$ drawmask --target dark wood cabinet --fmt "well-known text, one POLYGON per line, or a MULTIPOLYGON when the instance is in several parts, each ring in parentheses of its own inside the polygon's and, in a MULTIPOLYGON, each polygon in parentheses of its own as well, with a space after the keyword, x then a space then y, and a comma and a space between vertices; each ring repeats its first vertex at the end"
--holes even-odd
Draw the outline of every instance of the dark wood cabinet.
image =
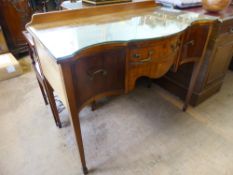
MULTIPOLYGON (((232 57, 233 53, 233 32, 230 36, 230 34, 225 34, 220 36, 215 42, 215 44, 212 55, 212 60, 210 64, 210 67, 207 78, 206 85, 207 86, 216 81, 219 79, 223 79, 225 75, 232 57)), ((232 28, 233 26, 233 20, 232 22, 232 28)))
POLYGON ((9 49, 16 57, 21 53, 26 52, 27 50, 26 42, 22 34, 22 31, 26 29, 25 28, 26 23, 30 21, 31 14, 31 10, 29 6, 28 5, 28 1, 26 0, 14 1, 4 0, 0 0, 0 24, 2 27, 9 49))
MULTIPOLYGON (((215 24, 208 44, 206 52, 204 54, 204 61, 201 67, 201 69, 198 75, 198 79, 193 92, 191 100, 191 104, 195 106, 199 104, 220 90, 222 86, 225 75, 227 71, 233 55, 233 6, 230 6, 227 10, 218 14, 214 14, 219 17, 220 21, 215 24)), ((186 64, 181 66, 177 72, 175 73, 171 71, 167 73, 164 77, 157 81, 158 84, 172 93, 178 96, 182 99, 184 99, 187 91, 194 65, 192 64, 186 64)), ((186 48, 184 47, 182 51, 182 55, 187 55, 188 59, 193 58, 189 55, 195 55, 196 53, 192 48, 196 43, 199 48, 202 48, 201 41, 205 34, 205 28, 200 28, 196 29, 191 29, 187 40, 187 44, 183 44, 188 46, 186 48)), ((197 9, 190 10, 202 14, 206 14, 206 11, 198 7, 197 9)))

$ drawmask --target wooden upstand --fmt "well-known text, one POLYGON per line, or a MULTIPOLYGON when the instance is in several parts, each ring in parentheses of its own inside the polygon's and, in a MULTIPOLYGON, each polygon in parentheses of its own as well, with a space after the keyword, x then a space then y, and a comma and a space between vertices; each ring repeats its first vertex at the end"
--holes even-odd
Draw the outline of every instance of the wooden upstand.
POLYGON ((141 76, 145 76, 154 79, 161 77, 171 69, 175 71, 183 64, 195 62, 195 68, 193 72, 189 90, 184 107, 186 109, 196 81, 196 78, 202 64, 204 54, 216 18, 199 15, 193 16, 188 12, 173 11, 159 7, 152 1, 142 2, 121 4, 91 8, 34 15, 31 22, 26 27, 29 33, 32 35, 35 42, 35 47, 39 57, 39 63, 42 69, 42 74, 59 96, 68 110, 70 115, 70 120, 74 130, 82 164, 84 173, 87 174, 88 170, 86 164, 79 117, 80 110, 85 106, 102 97, 112 95, 118 95, 130 92, 134 89, 136 80, 141 76), (187 54, 187 46, 192 45, 193 54, 187 54), (193 37, 192 32, 199 34, 199 37, 193 37))

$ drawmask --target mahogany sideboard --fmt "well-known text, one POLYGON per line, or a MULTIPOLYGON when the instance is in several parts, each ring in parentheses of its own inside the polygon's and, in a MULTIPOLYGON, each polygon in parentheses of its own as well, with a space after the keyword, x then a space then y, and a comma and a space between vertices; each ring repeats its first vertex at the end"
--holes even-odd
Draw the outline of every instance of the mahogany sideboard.
POLYGON ((85 157, 79 117, 79 113, 83 107, 102 97, 127 93, 133 90, 136 82, 139 77, 144 76, 154 79, 161 77, 171 69, 176 72, 183 64, 191 63, 195 62, 195 68, 192 73, 192 77, 184 106, 184 110, 187 108, 196 80, 198 73, 200 70, 211 34, 218 18, 202 15, 197 15, 189 12, 185 12, 163 8, 151 1, 144 2, 135 2, 123 4, 110 5, 73 10, 33 15, 32 20, 26 27, 27 31, 32 35, 34 41, 42 76, 51 86, 60 97, 65 106, 69 112, 71 124, 73 128, 79 151, 84 174, 88 173, 85 157), (192 45, 191 52, 186 51, 188 45, 192 45), (197 35, 200 37, 192 37, 197 35))
MULTIPOLYGON (((217 93, 221 89, 224 79, 225 75, 227 71, 233 55, 233 4, 227 9, 219 13, 209 13, 201 8, 194 8, 187 10, 199 14, 203 14, 217 17, 219 20, 214 27, 213 31, 210 38, 204 58, 204 62, 198 75, 198 79, 193 92, 190 103, 195 106, 199 104, 211 96, 217 93)), ((192 63, 181 66, 179 70, 175 73, 171 71, 158 81, 156 81, 158 84, 167 90, 183 99, 185 98, 189 85, 194 64, 192 63)), ((192 54, 193 50, 192 51, 192 46, 199 43, 193 43, 187 46, 187 50, 188 54, 192 54)), ((196 38, 200 37, 198 33, 194 33, 192 37, 196 38)))

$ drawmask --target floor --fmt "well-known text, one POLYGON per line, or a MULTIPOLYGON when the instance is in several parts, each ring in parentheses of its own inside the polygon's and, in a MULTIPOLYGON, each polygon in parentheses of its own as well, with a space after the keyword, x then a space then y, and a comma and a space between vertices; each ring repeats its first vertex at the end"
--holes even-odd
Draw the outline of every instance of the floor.
MULTIPOLYGON (((93 113, 88 106, 82 111, 80 116, 87 164, 91 175, 233 175, 233 91, 233 72, 228 72, 222 91, 196 108, 191 108, 185 113, 181 111, 182 102, 154 84, 149 90, 142 82, 131 94, 103 100, 100 108, 93 113)), ((66 109, 61 114, 63 128, 59 129, 55 126, 50 108, 44 104, 38 85, 33 72, 29 71, 20 77, 0 82, 0 175, 82 175, 79 157, 76 147, 72 130, 66 109)))

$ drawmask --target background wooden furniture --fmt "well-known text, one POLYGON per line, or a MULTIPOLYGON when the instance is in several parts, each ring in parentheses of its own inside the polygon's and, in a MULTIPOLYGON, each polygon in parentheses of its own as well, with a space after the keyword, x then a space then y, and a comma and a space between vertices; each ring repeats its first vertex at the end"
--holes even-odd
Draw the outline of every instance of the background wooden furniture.
POLYGON ((30 21, 31 15, 31 10, 29 6, 28 5, 28 1, 26 0, 14 1, 4 0, 0 0, 0 25, 1 25, 6 38, 7 43, 10 51, 16 56, 18 56, 22 53, 27 52, 27 49, 26 42, 22 34, 22 31, 26 29, 25 28, 26 23, 30 21))
POLYGON ((0 54, 5 53, 9 51, 7 46, 3 32, 1 28, 1 25, 0 27, 0 54))
MULTIPOLYGON (((182 14, 159 8, 155 8, 155 4, 152 0, 147 2, 120 4, 109 6, 98 7, 44 14, 34 16, 33 21, 27 26, 27 30, 32 34, 42 70, 42 74, 53 88, 59 95, 70 114, 70 120, 73 127, 79 151, 84 173, 88 173, 86 164, 80 124, 79 113, 84 106, 100 98, 111 95, 118 95, 123 93, 127 93, 134 89, 136 80, 143 75, 152 78, 158 78, 162 76, 174 65, 173 70, 177 70, 179 66, 186 63, 195 62, 195 68, 193 72, 188 95, 186 101, 185 107, 187 107, 196 80, 196 76, 200 69, 207 44, 212 28, 212 24, 216 21, 212 18, 202 16, 191 21, 186 18, 187 24, 178 20, 177 16, 182 14), (194 53, 190 55, 185 53, 186 46, 191 42, 190 38, 199 44, 193 48, 194 53), (188 33, 196 32, 202 34, 202 38, 192 38, 188 33), (50 25, 53 20, 60 21, 53 26, 50 25), (173 30, 168 30, 171 25, 173 30), (92 31, 103 31, 98 33, 92 31), (134 20, 136 16, 138 20, 134 20)), ((189 16, 189 13, 184 13, 182 17, 189 16)))
POLYGON ((21 75, 23 71, 22 70, 19 64, 14 56, 10 53, 9 52, 5 39, 3 32, 0 25, 0 81, 15 77, 21 75))
POLYGON ((46 12, 50 11, 59 10, 60 8, 60 4, 61 4, 63 0, 28 0, 33 11, 34 12, 46 12))
POLYGON ((23 31, 23 34, 27 42, 29 54, 32 61, 32 65, 38 82, 42 95, 46 105, 48 105, 47 96, 48 98, 51 109, 56 125, 60 128, 62 127, 62 125, 59 116, 58 110, 56 104, 54 95, 54 91, 51 86, 46 80, 42 74, 42 72, 39 63, 38 57, 36 52, 35 47, 32 36, 26 31, 23 31))
MULTIPOLYGON (((198 75, 198 80, 191 98, 191 104, 195 106, 199 104, 211 96, 216 93, 221 89, 225 75, 228 69, 233 53, 233 6, 230 6, 228 9, 220 13, 208 13, 201 8, 194 8, 187 11, 195 12, 201 14, 205 14, 217 16, 221 22, 216 23, 210 40, 206 51, 205 56, 204 62, 198 75)), ((191 77, 191 75, 194 65, 193 63, 181 66, 178 72, 174 73, 171 71, 158 81, 155 81, 164 88, 178 96, 184 99, 188 88, 191 77)), ((185 51, 187 55, 195 54, 192 48, 199 43, 192 42, 188 44, 185 51)), ((196 38, 200 38, 200 33, 194 31, 190 33, 190 37, 196 38)))

